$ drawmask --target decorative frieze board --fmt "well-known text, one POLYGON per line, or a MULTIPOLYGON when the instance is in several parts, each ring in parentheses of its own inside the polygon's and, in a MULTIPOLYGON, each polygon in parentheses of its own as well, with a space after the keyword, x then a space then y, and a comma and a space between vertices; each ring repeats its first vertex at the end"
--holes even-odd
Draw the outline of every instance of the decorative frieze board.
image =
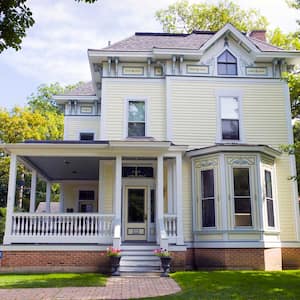
POLYGON ((230 165, 241 165, 239 166, 248 165, 255 165, 256 163, 256 157, 252 156, 235 156, 233 157, 227 157, 227 164, 230 165))

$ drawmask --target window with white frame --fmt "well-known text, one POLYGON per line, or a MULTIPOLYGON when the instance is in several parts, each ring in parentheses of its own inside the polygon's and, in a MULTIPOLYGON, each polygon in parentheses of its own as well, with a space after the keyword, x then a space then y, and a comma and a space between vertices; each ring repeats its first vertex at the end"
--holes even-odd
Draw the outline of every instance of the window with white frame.
POLYGON ((228 96, 223 96, 219 97, 220 104, 221 126, 221 136, 222 140, 240 140, 240 124, 239 103, 239 99, 238 97, 228 96))
POLYGON ((265 187, 265 196, 267 212, 267 221, 268 227, 275 227, 274 207, 274 202, 272 184, 272 174, 270 170, 266 170, 264 171, 265 187))
POLYGON ((237 60, 236 58, 230 51, 226 50, 217 58, 218 75, 237 75, 237 60))
POLYGON ((146 121, 145 106, 145 102, 146 101, 134 100, 128 102, 128 137, 144 137, 146 134, 146 121))
POLYGON ((252 215, 251 202, 250 179, 249 168, 233 168, 233 173, 234 197, 234 216, 235 226, 252 226, 252 215))
POLYGON ((202 227, 215 227, 215 196, 214 175, 214 169, 209 169, 207 170, 201 170, 201 200, 202 222, 202 227))

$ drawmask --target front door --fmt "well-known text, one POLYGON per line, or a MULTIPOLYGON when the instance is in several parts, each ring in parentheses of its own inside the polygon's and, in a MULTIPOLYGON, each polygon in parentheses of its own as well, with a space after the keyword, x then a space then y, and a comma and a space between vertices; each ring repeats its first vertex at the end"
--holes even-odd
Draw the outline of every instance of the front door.
POLYGON ((145 187, 126 187, 125 212, 125 240, 146 240, 147 238, 147 188, 145 187))

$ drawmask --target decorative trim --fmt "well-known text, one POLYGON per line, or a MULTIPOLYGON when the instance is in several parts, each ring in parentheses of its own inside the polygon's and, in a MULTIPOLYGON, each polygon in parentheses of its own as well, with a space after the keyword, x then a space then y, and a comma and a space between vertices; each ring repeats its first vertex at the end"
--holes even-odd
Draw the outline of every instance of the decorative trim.
POLYGON ((186 73, 189 74, 209 74, 210 70, 209 71, 210 67, 209 65, 193 65, 187 64, 186 67, 186 73))
POLYGON ((227 164, 230 165, 239 165, 244 166, 244 165, 248 166, 251 165, 255 165, 256 163, 256 158, 252 156, 253 157, 248 157, 244 156, 243 158, 242 156, 238 158, 236 157, 228 157, 227 160, 227 164))
POLYGON ((268 76, 268 72, 267 67, 258 67, 246 66, 245 69, 246 75, 251 76, 268 76))
POLYGON ((163 70, 162 66, 155 66, 154 69, 154 75, 157 76, 163 76, 163 70))
POLYGON ((195 161, 195 168, 203 168, 214 167, 218 165, 218 160, 217 158, 215 159, 209 159, 205 160, 195 161))
POLYGON ((139 76, 143 76, 144 74, 144 68, 143 66, 139 67, 135 66, 123 66, 122 69, 122 75, 137 76, 137 75, 139 76))

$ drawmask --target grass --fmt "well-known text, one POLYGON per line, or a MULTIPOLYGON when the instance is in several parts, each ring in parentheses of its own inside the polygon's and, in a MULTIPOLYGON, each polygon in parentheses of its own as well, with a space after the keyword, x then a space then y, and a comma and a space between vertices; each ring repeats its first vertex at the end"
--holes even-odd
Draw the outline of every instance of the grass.
POLYGON ((101 274, 93 273, 54 273, 50 274, 0 274, 0 289, 27 288, 39 288, 62 287, 77 287, 100 286, 105 286, 107 277, 101 274))
POLYGON ((205 299, 214 300, 221 299, 223 300, 228 299, 232 300, 241 299, 296 299, 300 299, 300 270, 294 271, 271 272, 255 271, 223 271, 201 272, 178 272, 171 275, 182 288, 182 292, 173 295, 155 298, 150 299, 176 299, 194 300, 205 299))

